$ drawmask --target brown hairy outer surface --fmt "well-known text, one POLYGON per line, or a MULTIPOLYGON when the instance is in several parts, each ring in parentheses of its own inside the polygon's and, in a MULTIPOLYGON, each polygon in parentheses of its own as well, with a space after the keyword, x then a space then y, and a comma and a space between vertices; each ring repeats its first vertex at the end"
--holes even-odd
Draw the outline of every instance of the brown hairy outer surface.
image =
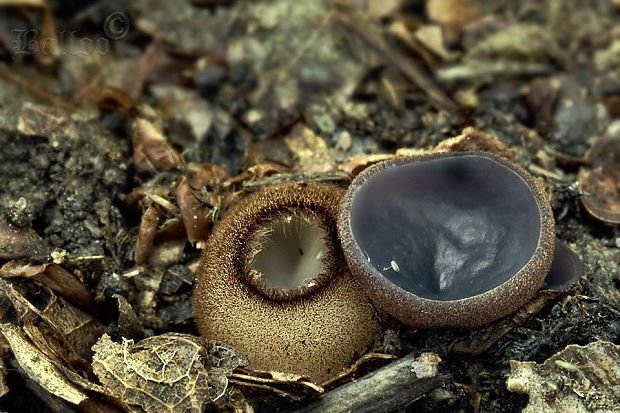
POLYGON ((307 376, 316 383, 324 382, 345 368, 372 343, 380 328, 380 321, 372 304, 348 270, 338 242, 336 224, 338 209, 344 191, 334 186, 314 183, 305 184, 287 183, 266 188, 246 198, 224 217, 207 243, 198 274, 194 294, 194 314, 199 331, 207 339, 225 341, 247 355, 252 369, 279 371, 307 376), (251 280, 250 265, 259 245, 257 234, 261 233, 264 224, 278 219, 282 216, 300 214, 320 223, 327 234, 328 250, 324 274, 317 274, 315 286, 277 293, 251 280))

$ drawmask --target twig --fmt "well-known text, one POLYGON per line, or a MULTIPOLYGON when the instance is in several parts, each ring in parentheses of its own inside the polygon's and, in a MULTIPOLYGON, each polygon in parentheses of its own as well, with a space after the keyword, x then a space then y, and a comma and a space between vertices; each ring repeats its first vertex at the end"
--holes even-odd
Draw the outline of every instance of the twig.
POLYGON ((264 391, 273 393, 281 397, 294 401, 300 401, 302 398, 296 395, 278 388, 264 384, 256 383, 240 380, 229 378, 229 383, 234 384, 240 387, 248 387, 260 389, 264 391))
POLYGON ((335 413, 354 412, 358 413, 373 412, 393 412, 400 411, 413 402, 432 390, 445 384, 450 378, 446 375, 436 375, 418 378, 412 366, 417 356, 412 353, 360 379, 337 388, 327 393, 319 399, 295 411, 295 413, 335 413))
POLYGON ((77 108, 71 104, 63 100, 56 95, 34 84, 14 73, 3 63, 0 63, 0 76, 8 81, 13 83, 22 89, 33 94, 38 97, 51 103, 55 106, 71 111, 75 111, 77 108))
POLYGON ((271 378, 268 378, 250 375, 237 372, 233 372, 229 377, 247 382, 252 382, 268 384, 273 386, 278 384, 285 385, 293 385, 305 388, 308 392, 312 393, 317 396, 324 393, 324 389, 320 386, 308 381, 303 380, 299 380, 295 382, 289 382, 271 378))
POLYGON ((337 14, 338 20, 348 28, 354 31, 363 40, 380 54, 383 58, 396 67, 412 82, 425 92, 428 96, 432 105, 438 109, 453 113, 457 111, 457 105, 441 90, 434 84, 433 80, 426 75, 415 63, 392 48, 381 38, 346 15, 341 14, 337 14))
POLYGON ((133 86, 130 88, 129 95, 133 100, 135 102, 140 102, 144 87, 148 77, 159 61, 163 53, 163 45, 161 41, 156 39, 149 44, 140 60, 136 75, 133 81, 133 86))
POLYGON ((548 64, 536 62, 504 61, 475 61, 464 64, 458 64, 438 69, 437 72, 437 79, 443 83, 447 83, 461 81, 496 81, 498 77, 535 76, 539 76, 551 73, 553 68, 548 64))

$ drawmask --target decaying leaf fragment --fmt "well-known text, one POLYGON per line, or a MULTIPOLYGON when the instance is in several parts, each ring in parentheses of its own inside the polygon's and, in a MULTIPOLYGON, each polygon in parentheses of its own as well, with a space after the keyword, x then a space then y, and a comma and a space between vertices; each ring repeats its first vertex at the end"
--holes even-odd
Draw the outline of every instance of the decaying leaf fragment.
POLYGON ((181 214, 188 239, 192 244, 198 241, 203 241, 207 239, 208 231, 207 219, 208 211, 208 207, 200 202, 193 193, 188 182, 187 178, 183 176, 179 181, 176 188, 176 198, 181 214))
POLYGON ((584 413, 588 412, 607 413, 616 412, 620 402, 620 346, 604 341, 596 341, 585 346, 571 345, 548 359, 543 363, 511 361, 511 373, 507 383, 508 390, 529 395, 529 403, 522 413, 549 412, 569 412, 584 413))
POLYGON ((199 164, 189 164, 187 168, 189 172, 188 181, 189 185, 195 190, 199 190, 203 188, 212 188, 220 185, 229 178, 228 174, 223 168, 216 164, 203 163, 199 164))
POLYGON ((22 277, 23 278, 31 278, 51 289, 57 294, 63 297, 73 304, 86 311, 96 314, 98 310, 91 292, 77 277, 60 266, 52 263, 48 263, 40 265, 36 265, 25 262, 15 261, 9 261, 0 268, 0 276, 4 278, 22 277))
POLYGON ((580 198, 582 204, 591 216, 608 225, 620 225, 620 167, 613 165, 598 168, 587 173, 581 174, 579 182, 582 195, 580 198))
POLYGON ((591 169, 583 168, 579 174, 579 185, 581 193, 580 202, 592 217, 608 225, 620 225, 620 134, 616 133, 602 136, 593 143, 586 156, 591 165, 591 169))
POLYGON ((281 173, 286 173, 290 169, 285 166, 273 163, 261 163, 248 168, 248 172, 252 178, 262 178, 276 174, 281 173))
POLYGON ((77 405, 87 400, 88 396, 71 383, 54 365, 49 359, 26 338, 19 327, 8 323, 0 325, 0 330, 8 342, 17 361, 28 377, 40 385, 50 393, 71 403, 77 405))
POLYGON ((133 340, 123 339, 122 345, 114 342, 105 333, 93 347, 93 370, 106 389, 114 396, 123 399, 127 404, 139 406, 148 413, 171 412, 201 412, 205 403, 217 403, 225 396, 228 386, 228 376, 238 365, 245 364, 245 359, 228 346, 221 343, 210 343, 208 350, 202 344, 201 339, 185 334, 170 333, 151 337, 134 344, 133 340))
POLYGON ((0 219, 0 260, 9 260, 44 257, 50 254, 50 248, 40 236, 34 231, 30 229, 23 229, 17 228, 0 219))
POLYGON ((464 26, 482 17, 482 12, 475 2, 467 0, 426 0, 426 10, 429 20, 438 23, 442 28, 449 42, 455 42, 458 38, 464 26))
POLYGON ((48 137, 63 127, 68 121, 68 116, 66 112, 59 108, 34 104, 28 102, 23 105, 17 127, 18 131, 24 135, 48 137))
POLYGON ((321 172, 327 172, 335 169, 335 163, 332 151, 323 138, 317 135, 310 129, 302 125, 296 125, 284 139, 290 150, 296 157, 298 162, 295 168, 296 171, 303 171, 304 173, 321 172))
POLYGON ((163 211, 154 204, 150 204, 142 216, 139 231, 136 243, 136 247, 135 260, 138 265, 144 264, 147 260, 150 254, 157 232, 158 227, 163 218, 163 211))
POLYGON ((99 108, 112 111, 117 110, 124 110, 126 113, 133 114, 137 113, 136 106, 136 102, 124 91, 117 87, 111 86, 106 86, 99 94, 97 100, 97 104, 99 108))
POLYGON ((0 398, 9 392, 9 388, 6 382, 7 369, 5 363, 3 362, 1 363, 0 364, 0 398))
POLYGON ((0 294, 5 294, 22 321, 22 330, 26 333, 33 344, 51 358, 61 359, 65 364, 82 363, 90 358, 90 348, 102 332, 102 326, 98 321, 88 314, 56 295, 50 290, 44 287, 40 288, 35 298, 20 286, 0 278, 0 294), (36 326, 25 320, 31 320, 35 317, 43 321, 36 326))
POLYGON ((142 119, 137 119, 135 125, 135 129, 133 141, 134 151, 134 165, 137 171, 141 173, 168 171, 178 169, 183 163, 181 156, 172 148, 168 145, 165 138, 149 121, 142 119))
POLYGON ((118 294, 114 294, 113 297, 117 299, 118 311, 119 315, 118 320, 119 335, 128 339, 135 339, 144 337, 143 327, 141 321, 137 316, 131 305, 126 298, 118 294))
POLYGON ((446 139, 440 142, 433 148, 433 152, 452 152, 475 151, 480 151, 489 152, 508 159, 514 161, 516 160, 516 155, 514 151, 497 139, 481 131, 475 129, 470 126, 462 130, 461 135, 446 139))
POLYGON ((349 174, 352 176, 356 176, 362 171, 368 167, 379 162, 392 159, 396 156, 392 154, 372 154, 368 155, 364 154, 355 156, 346 162, 343 163, 338 166, 338 170, 349 174))

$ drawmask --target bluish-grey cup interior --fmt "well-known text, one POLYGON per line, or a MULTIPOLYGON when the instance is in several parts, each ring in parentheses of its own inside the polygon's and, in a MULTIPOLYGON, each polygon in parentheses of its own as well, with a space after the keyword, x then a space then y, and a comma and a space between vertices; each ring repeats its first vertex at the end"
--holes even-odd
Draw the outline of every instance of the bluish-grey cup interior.
POLYGON ((534 196, 526 181, 516 172, 492 158, 479 154, 468 154, 460 156, 422 160, 418 162, 391 166, 368 178, 356 192, 352 202, 351 215, 351 230, 357 244, 366 258, 374 268, 394 284, 420 297, 444 301, 461 299, 484 293, 504 283, 528 263, 537 247, 541 231, 540 211, 534 196))

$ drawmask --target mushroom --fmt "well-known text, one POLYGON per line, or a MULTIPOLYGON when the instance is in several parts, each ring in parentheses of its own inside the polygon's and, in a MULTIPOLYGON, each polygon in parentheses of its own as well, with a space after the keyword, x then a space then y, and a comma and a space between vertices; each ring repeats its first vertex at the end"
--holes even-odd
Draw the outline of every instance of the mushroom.
MULTIPOLYGON (((339 233, 347 263, 377 307, 412 327, 470 327, 482 325, 512 313, 527 302, 542 284, 552 265, 555 241, 552 210, 542 189, 530 174, 509 160, 484 152, 453 152, 398 158, 373 165, 356 177, 348 189, 342 204, 338 222, 339 233)), ((561 254, 557 268, 578 271, 578 265, 560 265, 569 254, 561 254)))
POLYGON ((585 271, 583 263, 575 253, 564 243, 556 239, 553 262, 551 267, 543 283, 543 288, 560 291, 569 289, 573 284, 581 278, 585 271))
POLYGON ((194 313, 199 332, 207 339, 225 341, 247 355, 250 369, 272 370, 305 376, 317 383, 322 383, 349 366, 373 341, 380 328, 380 320, 371 302, 348 269, 338 240, 336 223, 338 207, 345 190, 330 185, 314 183, 286 183, 265 188, 244 199, 223 218, 206 244, 195 286, 194 313))

